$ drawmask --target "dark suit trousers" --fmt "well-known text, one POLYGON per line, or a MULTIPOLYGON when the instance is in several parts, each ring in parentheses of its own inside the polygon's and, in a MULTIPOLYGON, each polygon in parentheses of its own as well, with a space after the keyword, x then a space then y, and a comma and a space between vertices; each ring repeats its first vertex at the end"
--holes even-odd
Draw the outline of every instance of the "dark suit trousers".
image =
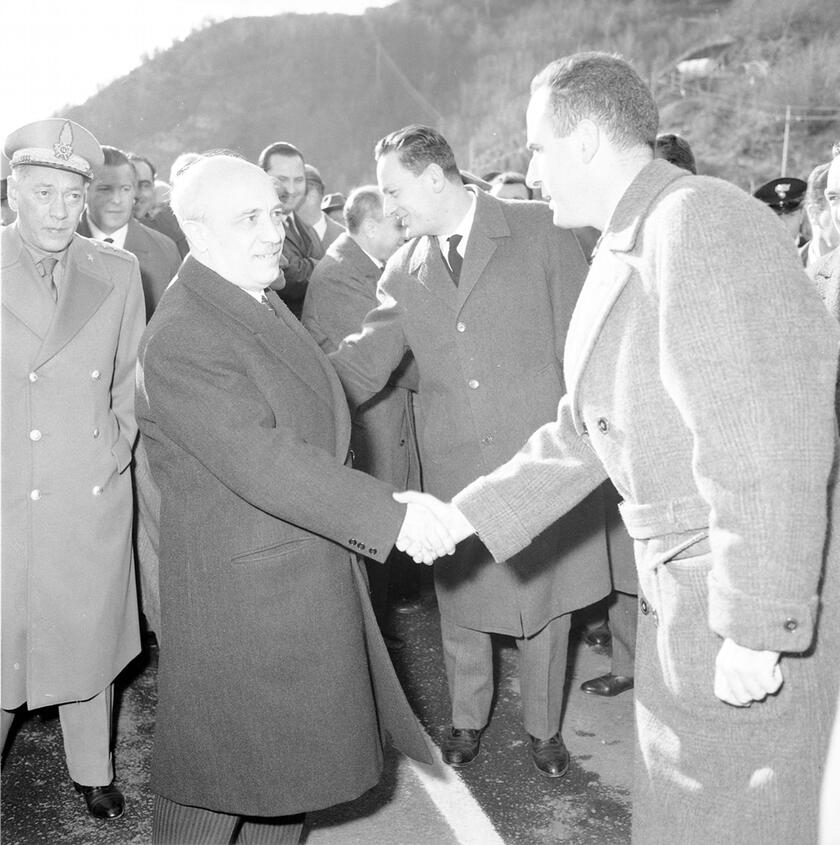
POLYGON ((271 818, 243 817, 179 804, 156 794, 155 798, 152 840, 153 845, 234 845, 298 845, 302 831, 304 814, 271 818))

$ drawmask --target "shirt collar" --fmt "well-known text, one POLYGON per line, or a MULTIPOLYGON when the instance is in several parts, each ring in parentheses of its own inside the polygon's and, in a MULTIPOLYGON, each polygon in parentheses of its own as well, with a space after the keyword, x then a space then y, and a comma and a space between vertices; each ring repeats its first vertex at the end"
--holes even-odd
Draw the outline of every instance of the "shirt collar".
POLYGON ((475 216, 477 201, 475 192, 468 185, 466 189, 469 192, 471 201, 470 206, 468 210, 455 229, 446 233, 437 235, 440 249, 445 256, 448 252, 449 246, 447 242, 450 237, 454 235, 460 235, 461 239, 457 248, 458 253, 463 257, 465 253, 467 241, 469 237, 475 216))
POLYGON ((97 228, 88 215, 87 221, 93 238, 100 241, 105 241, 107 237, 112 240, 113 246, 120 248, 124 248, 125 241, 128 230, 128 223, 119 229, 109 235, 107 235, 97 228))
POLYGON ((326 215, 322 212, 320 217, 316 223, 312 227, 318 235, 322 241, 325 235, 327 226, 327 220, 326 215))

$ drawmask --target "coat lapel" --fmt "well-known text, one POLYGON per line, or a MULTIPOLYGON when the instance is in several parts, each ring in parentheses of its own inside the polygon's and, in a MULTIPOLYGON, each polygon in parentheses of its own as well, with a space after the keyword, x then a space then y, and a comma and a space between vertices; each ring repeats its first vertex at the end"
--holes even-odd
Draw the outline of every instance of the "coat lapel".
POLYGON ((436 237, 424 236, 419 240, 413 253, 409 267, 410 274, 431 293, 441 299, 446 306, 455 313, 458 309, 458 294, 450 276, 439 248, 436 237))
POLYGON ((662 160, 654 160, 641 171, 620 200, 596 249, 592 264, 574 310, 568 330, 564 352, 564 375, 576 426, 580 432, 583 427, 579 414, 577 396, 583 373, 597 343, 602 329, 614 305, 633 273, 632 252, 643 223, 652 207, 666 187, 676 179, 687 176, 686 172, 662 160))
POLYGON ((15 224, 3 229, 2 254, 2 302, 4 307, 19 320, 41 341, 46 335, 56 310, 56 305, 49 295, 40 277, 30 254, 24 247, 15 224))
POLYGON ((113 290, 113 284, 107 271, 96 251, 96 246, 75 235, 68 250, 67 265, 59 294, 55 315, 34 363, 37 368, 64 348, 90 319, 113 290))
POLYGON ((481 191, 476 191, 476 208, 472 226, 468 239, 457 292, 458 309, 461 309, 485 270, 497 247, 495 238, 510 236, 510 229, 504 217, 500 203, 481 191))

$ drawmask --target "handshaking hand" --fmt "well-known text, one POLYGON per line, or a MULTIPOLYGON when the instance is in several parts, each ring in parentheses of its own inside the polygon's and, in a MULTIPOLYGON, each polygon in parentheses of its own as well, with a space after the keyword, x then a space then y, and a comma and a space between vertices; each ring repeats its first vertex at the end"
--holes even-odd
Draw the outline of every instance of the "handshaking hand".
POLYGON ((716 668, 714 684, 714 693, 721 700, 735 706, 748 707, 754 701, 761 701, 769 694, 775 693, 781 686, 783 681, 778 652, 751 649, 738 645, 732 639, 725 639, 716 659, 716 668))
POLYGON ((397 548, 409 555, 416 563, 432 564, 437 558, 454 553, 457 543, 474 533, 475 529, 458 509, 450 503, 445 503, 430 495, 413 491, 392 494, 395 500, 407 505, 407 512, 397 540, 397 548))

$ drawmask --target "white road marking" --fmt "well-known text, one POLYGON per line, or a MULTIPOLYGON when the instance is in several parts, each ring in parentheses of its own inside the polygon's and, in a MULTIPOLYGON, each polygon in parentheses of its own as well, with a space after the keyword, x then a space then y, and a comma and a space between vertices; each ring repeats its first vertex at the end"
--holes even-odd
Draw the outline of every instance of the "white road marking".
POLYGON ((442 760, 440 749, 430 740, 434 761, 432 765, 425 765, 404 757, 400 760, 400 764, 406 764, 423 788, 453 832, 459 845, 505 845, 504 840, 498 834, 489 818, 475 800, 467 787, 455 771, 442 760))

